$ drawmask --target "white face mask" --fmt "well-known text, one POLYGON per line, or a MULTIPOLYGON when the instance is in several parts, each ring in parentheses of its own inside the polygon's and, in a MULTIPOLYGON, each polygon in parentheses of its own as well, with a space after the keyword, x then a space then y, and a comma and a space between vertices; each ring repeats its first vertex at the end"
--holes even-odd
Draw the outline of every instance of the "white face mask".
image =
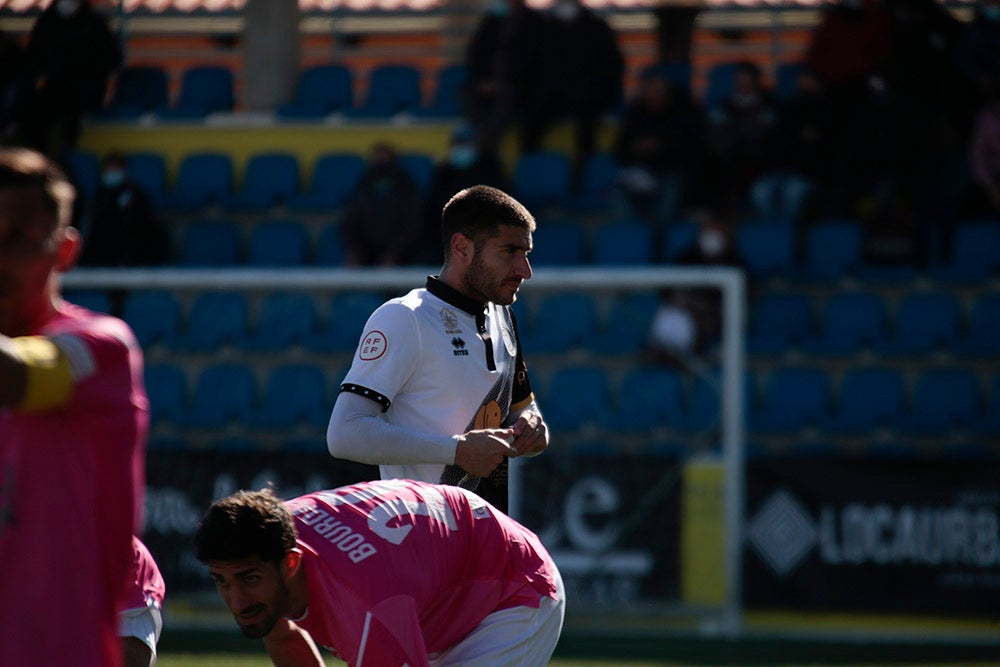
POLYGON ((574 20, 579 13, 579 6, 574 2, 557 2, 551 9, 552 14, 557 20, 568 22, 574 20))
POLYGON ((74 14, 79 8, 81 3, 77 0, 57 0, 56 5, 56 12, 65 17, 74 14))
POLYGON ((726 239, 722 233, 714 230, 709 230, 701 233, 698 240, 699 246, 703 254, 707 256, 714 257, 720 255, 726 247, 726 239))

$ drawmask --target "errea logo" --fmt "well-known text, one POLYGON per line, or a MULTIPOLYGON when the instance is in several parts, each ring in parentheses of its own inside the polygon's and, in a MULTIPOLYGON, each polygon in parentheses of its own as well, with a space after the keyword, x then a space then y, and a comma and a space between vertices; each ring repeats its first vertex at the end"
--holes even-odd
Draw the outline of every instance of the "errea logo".
POLYGON ((468 356, 469 352, 466 348, 466 342, 461 338, 456 336, 451 339, 451 343, 454 349, 452 354, 455 356, 468 356))

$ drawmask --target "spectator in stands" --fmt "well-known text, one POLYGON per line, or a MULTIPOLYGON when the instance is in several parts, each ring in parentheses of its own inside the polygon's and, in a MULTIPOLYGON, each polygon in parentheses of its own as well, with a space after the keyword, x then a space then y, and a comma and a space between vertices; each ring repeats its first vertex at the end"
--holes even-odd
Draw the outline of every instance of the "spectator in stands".
POLYGON ((770 92, 764 87, 760 68, 754 63, 747 61, 738 63, 734 76, 733 92, 717 107, 708 111, 708 140, 712 163, 710 178, 724 207, 737 212, 744 210, 749 186, 771 165, 773 144, 778 128, 778 108, 770 92))
POLYGON ((122 62, 121 50, 104 17, 92 8, 89 0, 55 0, 42 13, 32 27, 27 48, 28 72, 33 93, 28 100, 23 119, 26 144, 59 159, 77 144, 83 115, 102 106, 109 77, 122 62))
POLYGON ((956 58, 960 69, 972 84, 982 100, 990 94, 994 87, 1000 80, 1000 0, 982 0, 975 5, 973 20, 966 24, 956 47, 956 58))
POLYGON ((374 145, 370 151, 367 167, 345 207, 342 224, 347 266, 397 266, 409 262, 416 251, 423 231, 421 224, 420 192, 417 185, 401 163, 396 148, 381 142, 374 145))
POLYGON ((84 247, 80 265, 97 266, 149 266, 162 264, 168 257, 168 233, 158 216, 150 199, 143 189, 128 176, 128 163, 126 155, 117 151, 111 151, 102 160, 99 184, 92 209, 84 227, 84 247))
POLYGON ((636 95, 628 104, 623 114, 614 145, 614 156, 620 168, 612 195, 615 216, 644 219, 658 226, 668 225, 675 217, 697 172, 704 145, 704 118, 701 108, 692 101, 690 91, 671 81, 663 72, 653 69, 642 78, 636 95))
POLYGON ((965 213, 969 216, 1000 216, 1000 81, 998 81, 989 97, 976 114, 970 148, 970 165, 973 182, 972 202, 965 213))
POLYGON ((549 11, 544 34, 541 39, 542 55, 534 88, 522 109, 521 148, 523 152, 539 151, 550 128, 560 120, 570 120, 574 131, 574 185, 579 185, 583 166, 595 148, 597 130, 604 114, 613 110, 621 101, 623 92, 624 60, 614 32, 604 19, 577 0, 557 0, 549 11))
MULTIPOLYGON (((685 365, 690 357, 704 354, 720 339, 722 324, 722 296, 717 288, 669 288, 660 291, 660 303, 652 321, 645 355, 653 362, 669 365, 685 365)), ((695 243, 675 259, 678 266, 726 266, 745 269, 745 263, 736 245, 731 224, 725 217, 717 213, 711 213, 702 218, 695 243)))
POLYGON ((447 155, 435 167, 428 190, 424 197, 423 216, 422 249, 414 259, 414 263, 429 265, 440 265, 444 259, 440 236, 442 210, 448 201, 455 193, 475 185, 487 185, 507 191, 507 177, 496 153, 486 150, 479 145, 475 131, 467 125, 461 125, 451 134, 447 155))
POLYGON ((795 91, 787 101, 778 105, 778 127, 773 136, 770 152, 770 167, 751 186, 750 194, 756 216, 764 219, 796 223, 805 215, 808 201, 821 199, 829 176, 830 161, 835 151, 830 110, 823 85, 811 70, 805 68, 797 75, 795 91))
POLYGON ((468 77, 465 93, 466 117, 477 131, 481 149, 486 153, 495 152, 505 132, 515 120, 517 110, 523 106, 535 89, 535 80, 542 57, 541 50, 545 17, 541 12, 530 7, 522 0, 493 0, 489 9, 479 22, 466 48, 465 61, 468 77))

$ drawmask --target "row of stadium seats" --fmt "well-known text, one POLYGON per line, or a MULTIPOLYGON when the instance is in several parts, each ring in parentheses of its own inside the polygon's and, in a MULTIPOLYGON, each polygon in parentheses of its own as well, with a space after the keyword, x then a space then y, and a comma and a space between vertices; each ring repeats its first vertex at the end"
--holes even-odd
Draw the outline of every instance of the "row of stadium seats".
MULTIPOLYGON (((807 428, 816 428, 828 435, 871 435, 880 428, 913 437, 944 436, 957 430, 980 434, 1000 435, 1000 375, 993 375, 988 388, 977 372, 962 367, 929 367, 909 379, 904 371, 886 365, 849 368, 836 384, 826 370, 809 364, 775 368, 760 382, 748 371, 745 382, 748 427, 752 434, 794 433, 807 428)), ((331 374, 317 365, 292 363, 275 366, 260 385, 251 365, 226 362, 206 366, 190 384, 182 366, 163 363, 149 364, 145 372, 154 423, 169 423, 181 428, 214 428, 238 423, 248 428, 282 429, 303 425, 324 429, 344 370, 331 374)), ((618 433, 645 434, 657 429, 689 433, 709 431, 718 427, 719 407, 718 379, 700 378, 690 382, 681 371, 645 365, 631 365, 617 382, 603 366, 588 364, 559 366, 546 377, 536 378, 536 392, 545 408, 546 420, 554 431, 572 433, 590 426, 618 433)))
MULTIPOLYGON (((894 306, 878 291, 833 292, 822 298, 795 291, 768 291, 754 298, 749 306, 747 348, 749 355, 764 356, 796 351, 817 358, 848 358, 870 350, 887 359, 915 358, 944 351, 963 358, 994 357, 1000 355, 1000 293, 983 292, 967 308, 961 298, 945 291, 913 291, 902 295, 894 306)), ((126 295, 120 312, 145 348, 160 345, 177 352, 206 353, 227 345, 251 352, 279 351, 298 345, 317 353, 352 353, 368 315, 385 299, 383 294, 347 291, 320 298, 304 292, 270 292, 255 303, 244 293, 207 291, 197 294, 186 308, 172 292, 157 290, 135 290, 126 295)), ((535 355, 554 354, 578 348, 602 356, 636 355, 641 351, 657 305, 656 294, 637 292, 614 299, 605 311, 592 296, 577 292, 528 293, 515 303, 523 345, 535 355)), ((68 299, 103 312, 111 309, 108 293, 69 292, 68 299)))
MULTIPOLYGON (((344 64, 328 63, 304 68, 300 72, 293 99, 273 110, 277 119, 290 121, 317 120, 336 113, 350 119, 386 119, 400 113, 428 119, 454 118, 462 114, 462 90, 467 78, 466 66, 458 63, 448 64, 426 74, 415 65, 403 63, 387 63, 375 66, 365 74, 364 94, 359 93, 361 76, 344 64), (425 89, 432 90, 428 100, 424 93, 425 89), (425 86, 424 76, 431 78, 425 86)), ((177 99, 171 100, 169 75, 163 67, 152 65, 134 65, 123 68, 115 79, 114 93, 100 116, 117 122, 132 121, 150 113, 160 120, 200 120, 213 113, 231 113, 237 106, 234 72, 225 66, 203 64, 190 66, 181 75, 177 99)), ((706 73, 702 102, 708 109, 716 106, 733 92, 736 63, 724 62, 710 67, 706 73)), ((692 89, 693 68, 687 63, 656 63, 644 67, 640 76, 654 69, 688 90, 692 89)), ((774 92, 780 98, 791 96, 801 64, 783 62, 775 71, 774 92)))
MULTIPOLYGON (((187 154, 180 160, 175 178, 170 182, 165 156, 154 152, 135 152, 129 155, 128 174, 146 192, 157 207, 168 212, 189 212, 214 207, 233 212, 260 213, 279 207, 297 211, 332 211, 342 206, 355 187, 365 167, 365 156, 355 152, 333 151, 320 155, 307 174, 294 153, 280 151, 262 152, 250 156, 240 172, 227 153, 207 151, 187 154)), ((579 191, 571 190, 572 168, 569 155, 557 150, 543 150, 518 156, 512 168, 511 187, 522 203, 532 208, 555 206, 588 212, 605 210, 617 168, 610 154, 603 152, 592 155, 585 166, 579 191)), ((74 151, 68 159, 74 179, 85 194, 92 195, 97 187, 99 176, 99 157, 90 151, 74 151)), ((426 192, 432 177, 434 157, 422 152, 404 152, 399 159, 422 192, 426 192)))

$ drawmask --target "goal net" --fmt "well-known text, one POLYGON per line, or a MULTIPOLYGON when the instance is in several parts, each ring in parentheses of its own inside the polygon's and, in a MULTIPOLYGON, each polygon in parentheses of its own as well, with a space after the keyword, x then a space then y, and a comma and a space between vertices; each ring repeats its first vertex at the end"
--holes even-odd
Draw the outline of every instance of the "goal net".
MULTIPOLYGON (((737 633, 741 630, 741 536, 743 532, 744 353, 745 285, 741 271, 725 268, 553 268, 537 268, 515 305, 533 386, 552 433, 552 445, 543 455, 511 465, 510 513, 538 533, 558 563, 568 589, 567 626, 596 632, 681 631, 737 633), (703 355, 682 357, 671 367, 655 363, 642 354, 642 343, 663 290, 716 289, 721 296, 721 334, 703 355)), ((258 487, 272 481, 284 497, 353 481, 373 470, 331 459, 325 450, 323 417, 294 416, 289 423, 262 424, 257 406, 247 418, 229 416, 227 422, 193 425, 182 413, 202 398, 198 384, 207 369, 222 364, 247 366, 257 384, 253 401, 265 402, 269 380, 283 366, 313 366, 323 370, 327 417, 371 304, 421 285, 433 268, 402 269, 77 269, 63 277, 67 299, 120 314, 137 330, 146 350, 147 384, 154 414, 147 468, 148 490, 144 537, 160 563, 176 600, 193 599, 211 607, 215 592, 206 593, 203 572, 191 553, 190 537, 207 502, 239 487, 258 487), (264 326, 267 299, 274 294, 306 294, 316 304, 316 321, 345 329, 339 346, 300 339, 277 349, 246 346, 246 339, 223 338, 217 346, 200 350, 176 343, 193 323, 195 301, 206 293, 239 295, 246 305, 244 328, 251 332, 264 326), (169 394, 153 377, 166 366, 181 371, 180 416, 165 409, 169 394), (177 313, 143 311, 131 304, 139 294, 169 294, 177 313), (362 313, 345 313, 344 296, 370 296, 362 313), (179 334, 174 339, 164 322, 176 317, 179 334)))

